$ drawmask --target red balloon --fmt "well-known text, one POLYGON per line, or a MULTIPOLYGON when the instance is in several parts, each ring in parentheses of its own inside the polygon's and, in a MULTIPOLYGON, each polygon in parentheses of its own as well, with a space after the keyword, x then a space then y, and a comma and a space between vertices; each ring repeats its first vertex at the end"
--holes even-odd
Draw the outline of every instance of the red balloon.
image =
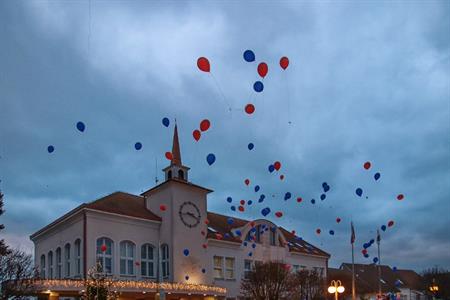
POLYGON ((255 222, 253 221, 251 222, 250 223, 251 227, 254 227, 255 226, 255 222))
POLYGON ((283 216, 283 213, 280 211, 279 211, 275 213, 275 216, 279 218, 283 216))
POLYGON ((106 252, 107 248, 107 247, 104 243, 101 247, 101 251, 104 252, 106 252))
POLYGON ((294 235, 297 233, 295 232, 297 231, 293 230, 290 232, 294 235))
POLYGON ((196 129, 197 130, 194 130, 192 134, 195 140, 198 141, 199 141, 199 140, 201 137, 201 133, 200 131, 196 129))
POLYGON ((284 175, 280 175, 279 179, 280 177, 280 180, 282 180, 284 179, 284 175))
POLYGON ((341 218, 337 217, 339 218, 336 218, 336 222, 339 223, 341 222, 341 218))
POLYGON ((245 112, 248 114, 253 114, 255 110, 255 106, 252 104, 247 104, 245 107, 245 112))
POLYGON ((240 200, 240 204, 243 205, 245 205, 245 200, 240 200))
POLYGON ((248 186, 250 184, 250 180, 249 179, 245 179, 244 183, 248 186))
POLYGON ((201 233, 201 235, 205 236, 206 232, 205 234, 205 231, 202 230, 201 233))
POLYGON ((370 170, 371 164, 370 162, 369 162, 365 162, 364 165, 364 169, 368 170, 369 168, 370 170))
POLYGON ((166 211, 167 208, 166 207, 164 204, 161 204, 159 208, 160 208, 161 211, 166 211))
POLYGON ((388 222, 388 227, 392 227, 394 224, 394 220, 393 222, 392 220, 388 222))
POLYGON ((403 200, 404 199, 404 195, 403 194, 399 194, 398 196, 397 194, 397 200, 403 200))
POLYGON ((281 68, 285 70, 288 66, 289 64, 289 60, 288 58, 284 56, 284 58, 283 56, 280 60, 280 64, 281 68))
POLYGON ((321 233, 321 229, 316 229, 316 233, 319 235, 321 233))
POLYGON ((210 64, 207 58, 203 57, 199 57, 197 61, 197 65, 200 70, 204 72, 210 72, 210 64))
POLYGON ((166 151, 165 156, 168 160, 172 160, 173 157, 171 152, 167 152, 166 151))
POLYGON ((281 163, 278 161, 276 161, 273 165, 276 171, 277 170, 278 171, 281 167, 281 163))
POLYGON ((136 266, 140 266, 140 262, 137 262, 136 260, 135 264, 136 266))
POLYGON ((366 255, 368 251, 366 250, 368 249, 364 249, 361 251, 363 255, 366 255))
POLYGON ((298 197, 297 200, 298 203, 302 202, 302 198, 300 197, 298 197))
POLYGON ((210 127, 210 121, 206 119, 205 119, 201 121, 200 126, 200 130, 203 131, 207 131, 210 127))
POLYGON ((207 244, 203 244, 202 246, 205 250, 207 248, 207 244))
POLYGON ((268 65, 265 63, 263 62, 258 65, 257 70, 259 75, 264 78, 267 75, 268 71, 268 65))
POLYGON ((242 206, 239 206, 238 209, 238 210, 242 212, 246 209, 242 206))
POLYGON ((216 233, 216 238, 220 240, 224 239, 223 238, 222 234, 216 233))
POLYGON ((207 219, 206 218, 204 222, 207 226, 209 224, 209 220, 207 219))

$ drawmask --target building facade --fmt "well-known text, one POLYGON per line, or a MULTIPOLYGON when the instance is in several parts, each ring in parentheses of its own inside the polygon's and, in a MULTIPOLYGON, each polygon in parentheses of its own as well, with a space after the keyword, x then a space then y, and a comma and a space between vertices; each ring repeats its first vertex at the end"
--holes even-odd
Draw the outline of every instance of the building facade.
POLYGON ((167 299, 241 299, 240 282, 256 261, 276 260, 291 265, 293 270, 301 268, 315 269, 326 277, 328 262, 330 255, 266 219, 244 220, 207 211, 207 195, 213 191, 188 181, 189 168, 182 163, 177 129, 175 125, 172 150, 172 159, 170 165, 164 169, 165 181, 140 195, 116 192, 89 203, 84 203, 30 236, 35 246, 35 259, 48 294, 53 297, 76 296, 83 290, 82 279, 87 278, 87 271, 98 263, 102 265, 105 274, 120 281, 118 292, 122 298, 154 299, 155 294, 167 299))

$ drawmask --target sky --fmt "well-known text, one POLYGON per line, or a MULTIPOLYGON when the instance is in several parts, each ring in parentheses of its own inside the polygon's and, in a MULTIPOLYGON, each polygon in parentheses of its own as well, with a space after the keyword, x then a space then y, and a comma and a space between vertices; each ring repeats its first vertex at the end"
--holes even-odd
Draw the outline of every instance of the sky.
POLYGON ((0 187, 4 195, 6 212, 0 218, 7 228, 0 235, 11 245, 31 253, 33 248, 29 235, 77 206, 117 191, 139 194, 155 185, 155 176, 163 180, 161 169, 168 164, 163 153, 170 151, 175 118, 178 125, 183 163, 190 167, 190 181, 215 190, 208 198, 208 210, 245 219, 259 219, 263 207, 270 207, 272 212, 267 218, 331 254, 330 267, 351 261, 350 220, 354 221, 356 233, 356 263, 371 263, 376 253, 375 245, 369 248, 369 259, 361 256, 362 245, 375 237, 377 229, 393 220, 395 225, 381 232, 382 264, 420 271, 436 265, 450 269, 450 105, 450 2, 446 1, 234 1, 230 2, 206 1, 7 1, 0 1, 0 187), (261 79, 256 70, 259 62, 266 62, 269 68, 261 94, 253 91, 253 83, 261 79), (191 134, 203 119, 210 119, 211 127, 196 143, 191 134), (197 58, 207 57, 211 65, 210 74, 197 69, 197 58), (230 210, 242 199, 254 201, 242 212, 230 210), (254 51, 257 61, 245 62, 242 53, 249 48, 254 51), (279 59, 286 55, 291 63, 285 71, 279 67, 279 59), (323 181, 331 187, 324 201, 320 200, 323 181), (281 170, 269 174, 268 165, 281 161, 281 170), (245 114, 244 106, 253 103, 256 109, 252 115, 245 114), (209 167, 205 156, 215 153, 216 162, 209 167), (75 128, 80 120, 87 126, 83 133, 75 128), (172 121, 167 129, 160 121, 166 116, 172 121), (256 203, 261 193, 267 195, 263 203, 256 203), (133 146, 139 141, 144 146, 138 152, 133 146), (355 194, 356 188, 363 188, 362 198, 355 194), (369 171, 362 167, 366 161, 372 162, 369 171), (274 217, 275 211, 283 211, 283 218, 274 217), (291 192, 292 198, 284 201, 285 192, 291 192), (56 147, 53 153, 46 152, 49 145, 56 147), (377 171, 382 175, 376 182, 373 177, 377 171), (395 199, 399 193, 405 195, 402 201, 395 199), (256 184, 262 188, 258 193, 253 192, 256 184), (256 146, 248 151, 248 142, 256 146))

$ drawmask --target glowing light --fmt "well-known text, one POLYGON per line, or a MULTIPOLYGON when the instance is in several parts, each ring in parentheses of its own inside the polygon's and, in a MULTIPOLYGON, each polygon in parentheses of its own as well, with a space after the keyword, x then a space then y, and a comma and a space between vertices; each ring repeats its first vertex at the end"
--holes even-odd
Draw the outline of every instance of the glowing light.
POLYGON ((329 288, 328 286, 328 291, 331 295, 331 293, 335 293, 336 291, 336 287, 332 286, 330 286, 329 288))
POLYGON ((346 289, 342 286, 340 286, 337 288, 337 292, 339 293, 343 293, 345 290, 346 289))

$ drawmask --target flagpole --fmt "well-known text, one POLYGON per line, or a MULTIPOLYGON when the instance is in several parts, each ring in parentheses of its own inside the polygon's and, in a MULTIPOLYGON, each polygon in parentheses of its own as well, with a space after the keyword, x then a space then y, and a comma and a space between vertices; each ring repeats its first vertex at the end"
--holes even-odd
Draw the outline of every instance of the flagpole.
POLYGON ((356 296, 355 281, 355 277, 354 258, 354 243, 356 238, 354 228, 352 220, 351 223, 351 239, 352 257, 352 300, 356 300, 356 296))
POLYGON ((378 229, 377 232, 377 236, 378 260, 378 292, 380 299, 382 294, 381 289, 381 265, 380 248, 380 243, 381 239, 380 234, 378 229))

